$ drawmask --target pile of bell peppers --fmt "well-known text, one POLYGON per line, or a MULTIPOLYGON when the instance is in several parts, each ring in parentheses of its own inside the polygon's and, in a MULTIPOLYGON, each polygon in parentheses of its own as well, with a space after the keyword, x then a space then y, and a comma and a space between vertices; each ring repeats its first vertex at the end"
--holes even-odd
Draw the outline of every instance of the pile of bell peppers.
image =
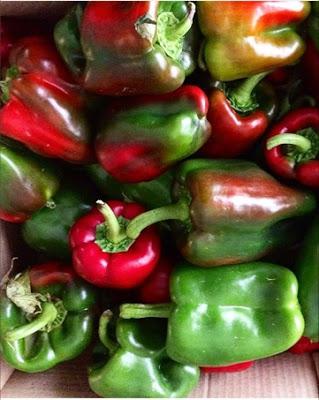
POLYGON ((288 351, 294 354, 319 351, 319 4, 305 1, 216 2, 152 1, 91 2, 75 4, 54 26, 26 29, 32 22, 10 17, 2 27, 1 57, 0 160, 0 218, 3 224, 16 224, 38 263, 7 272, 1 283, 0 324, 0 354, 13 368, 30 373, 42 372, 79 356, 87 347, 93 349, 91 363, 87 367, 89 387, 100 397, 186 397, 198 385, 200 373, 242 373, 260 360, 288 351))

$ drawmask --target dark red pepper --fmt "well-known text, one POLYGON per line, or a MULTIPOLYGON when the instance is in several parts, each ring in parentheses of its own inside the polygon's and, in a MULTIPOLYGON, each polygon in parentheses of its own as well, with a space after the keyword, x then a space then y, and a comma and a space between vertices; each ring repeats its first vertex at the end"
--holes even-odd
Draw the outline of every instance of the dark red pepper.
POLYGON ((289 113, 275 125, 273 127, 268 134, 265 147, 265 158, 269 167, 274 173, 283 178, 300 182, 300 183, 313 189, 319 189, 319 108, 312 107, 295 110, 289 113))
POLYGON ((266 111, 262 110, 252 93, 256 86, 266 74, 259 74, 247 79, 245 82, 227 95, 222 89, 216 88, 213 90, 209 98, 209 109, 207 114, 207 118, 212 127, 211 136, 201 149, 200 153, 206 157, 221 158, 231 158, 236 157, 246 152, 265 131, 269 123, 266 111))
POLYGON ((8 80, 7 84, 2 89, 5 104, 0 111, 0 134, 21 142, 30 149, 46 157, 62 158, 63 160, 75 163, 85 163, 93 159, 93 152, 90 145, 90 131, 88 121, 85 114, 86 108, 86 98, 81 88, 73 83, 65 80, 70 76, 63 63, 51 42, 47 38, 31 37, 22 40, 15 45, 10 54, 10 59, 18 68, 19 76, 8 80))
POLYGON ((205 373, 216 373, 235 372, 240 372, 246 370, 254 365, 254 361, 249 361, 241 363, 240 363, 222 367, 201 367, 201 371, 205 373))
POLYGON ((136 203, 127 203, 120 201, 109 201, 107 206, 103 201, 99 206, 100 210, 95 208, 89 213, 78 220, 71 229, 69 237, 73 255, 73 266, 77 273, 84 279, 97 286, 123 289, 127 289, 138 286, 154 269, 159 259, 160 253, 160 239, 155 227, 148 228, 142 232, 136 240, 129 239, 125 232, 127 222, 145 211, 144 207, 136 203))
POLYGON ((174 264, 174 260, 171 256, 163 255, 153 271, 137 290, 136 293, 136 301, 149 304, 158 303, 166 303, 170 301, 170 292, 169 287, 170 277, 174 264))

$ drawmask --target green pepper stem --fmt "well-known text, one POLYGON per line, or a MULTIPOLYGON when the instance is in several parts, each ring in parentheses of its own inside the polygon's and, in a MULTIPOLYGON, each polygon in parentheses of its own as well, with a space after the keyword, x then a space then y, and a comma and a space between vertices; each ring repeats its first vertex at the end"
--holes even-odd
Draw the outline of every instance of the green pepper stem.
POLYGON ((196 9, 195 4, 189 1, 187 5, 188 11, 184 18, 177 24, 172 27, 168 27, 166 28, 166 32, 167 38, 172 39, 177 39, 182 37, 186 35, 187 32, 191 29, 196 9))
POLYGON ((185 200, 181 200, 174 204, 166 206, 151 210, 139 215, 130 221, 127 227, 126 232, 127 236, 132 239, 136 239, 140 234, 142 230, 151 225, 155 223, 171 219, 179 220, 183 221, 189 219, 189 209, 188 205, 185 200))
POLYGON ((310 150, 312 145, 310 140, 304 136, 292 133, 284 133, 286 134, 281 134, 271 137, 267 142, 267 150, 271 150, 275 147, 282 145, 293 145, 298 147, 298 150, 299 148, 301 152, 306 152, 310 150))
POLYGON ((111 310, 107 310, 102 313, 102 314, 99 321, 99 327, 98 332, 99 338, 103 345, 112 353, 117 350, 118 346, 117 343, 110 339, 109 335, 108 334, 108 325, 110 321, 113 316, 113 314, 111 310))
POLYGON ((15 329, 8 331, 5 335, 5 340, 9 341, 13 341, 25 338, 25 337, 29 336, 45 327, 49 323, 55 320, 58 314, 57 310, 53 303, 44 303, 42 311, 38 316, 29 323, 15 329))
POLYGON ((264 72, 259 74, 258 74, 248 78, 241 84, 231 91, 230 95, 228 97, 234 106, 238 109, 242 109, 244 110, 248 108, 253 107, 254 102, 252 99, 252 93, 255 88, 259 83, 269 72, 264 72))
POLYGON ((106 203, 100 200, 97 200, 96 203, 98 206, 99 211, 102 213, 105 219, 105 223, 107 227, 106 237, 110 242, 114 243, 118 243, 123 240, 126 236, 124 232, 123 232, 116 216, 110 206, 106 203))
POLYGON ((169 303, 163 303, 161 304, 124 304, 120 306, 120 317, 124 319, 132 319, 153 318, 168 318, 171 313, 173 304, 169 303))

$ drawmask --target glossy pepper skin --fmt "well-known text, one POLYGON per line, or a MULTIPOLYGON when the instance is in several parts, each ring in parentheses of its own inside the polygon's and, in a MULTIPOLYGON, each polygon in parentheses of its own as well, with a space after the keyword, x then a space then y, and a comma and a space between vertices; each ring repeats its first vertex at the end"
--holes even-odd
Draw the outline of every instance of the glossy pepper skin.
POLYGON ((89 176, 101 191, 109 198, 120 200, 133 201, 141 204, 150 209, 163 206, 172 203, 171 191, 174 177, 173 171, 169 170, 155 179, 149 181, 130 184, 123 183, 116 180, 109 174, 98 164, 93 164, 86 167, 89 176))
POLYGON ((171 205, 148 211, 132 220, 126 228, 127 237, 136 238, 144 228, 152 223, 170 219, 175 220, 173 225, 178 249, 186 260, 196 265, 208 267, 231 264, 235 264, 258 259, 275 248, 282 246, 296 239, 294 225, 300 217, 313 211, 316 206, 315 196, 310 193, 285 186, 261 169, 254 163, 242 160, 221 160, 193 159, 181 163, 175 174, 175 182, 173 186, 173 199, 177 202, 171 205))
POLYGON ((171 278, 171 304, 150 305, 132 304, 122 305, 120 316, 126 318, 168 317, 167 354, 177 362, 205 366, 225 366, 268 357, 285 351, 298 341, 304 329, 304 321, 297 298, 298 282, 291 270, 273 264, 257 262, 204 270, 184 262, 176 267, 171 278))
POLYGON ((60 183, 59 174, 54 169, 52 165, 45 160, 27 151, 15 148, 10 148, 4 145, 0 144, 0 181, 1 185, 0 198, 0 219, 10 222, 20 223, 28 219, 35 212, 46 205, 46 204, 58 190, 60 183))
POLYGON ((107 331, 111 312, 108 310, 103 313, 100 319, 99 333, 101 344, 95 351, 98 362, 89 367, 89 384, 92 390, 101 397, 150 398, 174 398, 185 397, 196 385, 199 379, 199 369, 195 366, 179 364, 168 357, 165 349, 166 329, 166 321, 160 320, 149 320, 139 321, 118 319, 116 325, 116 341, 111 340, 107 331))
POLYGON ((313 189, 319 189, 319 107, 308 107, 295 110, 287 114, 276 124, 272 128, 268 134, 265 147, 265 159, 270 169, 277 175, 288 180, 300 182, 302 184, 313 189))
POLYGON ((14 300, 1 296, 1 305, 0 348, 2 356, 12 367, 25 372, 39 372, 47 370, 62 362, 76 357, 87 347, 91 340, 93 329, 93 306, 96 300, 95 292, 90 286, 79 279, 71 268, 57 262, 50 262, 31 267, 28 271, 16 278, 15 283, 19 282, 20 293, 15 293, 14 300), (27 314, 32 316, 31 321, 26 318, 27 314), (31 313, 32 307, 35 301, 36 305, 31 313), (40 314, 35 312, 40 310, 40 314))
POLYGON ((179 161, 191 155, 199 149, 209 137, 211 127, 206 118, 208 107, 207 97, 199 87, 186 85, 178 89, 173 93, 155 96, 143 96, 113 103, 113 110, 105 119, 96 139, 95 145, 97 157, 102 167, 117 180, 127 183, 133 183, 155 179, 179 161))
POLYGON ((58 192, 51 199, 49 204, 36 212, 23 224, 22 229, 23 238, 28 245, 34 249, 47 255, 59 259, 67 259, 71 258, 71 250, 69 246, 69 238, 68 240, 69 231, 74 223, 78 219, 83 215, 89 212, 94 204, 95 198, 89 192, 81 190, 69 184, 64 184, 58 192))
POLYGON ((195 8, 194 3, 178 2, 160 2, 153 1, 124 2, 88 2, 82 14, 81 9, 75 9, 58 24, 55 30, 55 41, 64 59, 78 77, 85 89, 99 94, 115 96, 121 96, 141 94, 155 94, 172 92, 182 85, 186 75, 193 71, 195 54, 192 45, 194 35, 191 29, 195 8))
POLYGON ((202 53, 207 68, 214 79, 224 81, 230 81, 247 77, 265 71, 270 71, 278 67, 294 64, 302 55, 305 49, 304 42, 291 26, 301 22, 307 17, 310 11, 310 2, 296 1, 280 1, 276 2, 268 1, 238 2, 204 1, 198 3, 199 24, 202 32, 206 39, 203 45, 202 53))
POLYGON ((319 301, 319 214, 317 213, 312 226, 309 230, 304 242, 299 261, 297 264, 296 273, 299 285, 299 290, 298 295, 301 308, 305 321, 305 329, 303 333, 303 337, 300 340, 290 351, 296 353, 303 353, 305 352, 319 350, 319 311, 318 307, 319 301))
POLYGON ((0 128, 1 134, 22 143, 35 152, 47 157, 59 158, 72 163, 85 163, 91 160, 93 155, 89 142, 90 138, 90 131, 88 121, 85 114, 86 104, 86 98, 81 88, 73 83, 65 80, 69 75, 53 45, 50 41, 44 38, 33 37, 24 39, 15 45, 10 54, 10 61, 18 67, 19 75, 9 81, 8 88, 3 92, 5 103, 0 112, 0 128))
POLYGON ((200 150, 200 154, 206 157, 219 158, 233 158, 241 155, 248 151, 266 130, 270 122, 273 118, 277 110, 277 101, 275 93, 272 87, 268 84, 261 82, 258 86, 254 86, 266 75, 261 74, 248 78, 244 83, 229 91, 218 88, 213 89, 209 97, 209 106, 207 118, 211 125, 212 131, 208 140, 200 150))
POLYGON ((128 289, 137 286, 150 274, 157 264, 160 254, 160 239, 155 227, 151 227, 146 230, 135 240, 128 239, 124 232, 128 221, 140 214, 146 209, 137 203, 128 203, 114 200, 100 206, 100 210, 96 207, 89 213, 80 218, 72 227, 69 236, 70 245, 72 250, 73 265, 77 273, 84 279, 96 286, 123 289, 128 289))

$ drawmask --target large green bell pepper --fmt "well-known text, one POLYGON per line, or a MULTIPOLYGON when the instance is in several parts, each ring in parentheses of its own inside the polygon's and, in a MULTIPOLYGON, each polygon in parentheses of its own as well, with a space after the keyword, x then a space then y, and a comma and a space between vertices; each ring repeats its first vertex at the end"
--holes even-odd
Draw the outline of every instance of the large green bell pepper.
POLYGON ((303 315, 305 319, 305 328, 302 339, 293 347, 292 352, 299 353, 310 351, 319 350, 319 214, 317 214, 311 227, 305 239, 300 256, 295 272, 299 283, 299 291, 298 295, 303 315))
POLYGON ((186 263, 180 264, 173 272, 171 280, 171 304, 144 305, 134 304, 121 305, 120 317, 125 318, 168 317, 167 354, 173 359, 179 362, 203 366, 224 366, 264 358, 283 352, 296 343, 303 333, 304 323, 297 297, 298 284, 295 276, 290 270, 270 263, 255 262, 244 264, 204 270, 186 263))
POLYGON ((168 357, 165 349, 166 329, 166 321, 148 319, 140 321, 118 319, 116 326, 116 342, 109 338, 108 323, 112 313, 108 310, 102 314, 100 319, 99 334, 102 344, 94 351, 97 362, 89 368, 89 383, 92 390, 102 397, 118 397, 133 398, 137 397, 152 398, 168 398, 185 397, 197 384, 199 377, 199 369, 193 366, 179 364, 168 357))
POLYGON ((70 228, 78 218, 90 211, 91 207, 94 203, 95 199, 93 194, 89 191, 77 188, 69 183, 63 186, 45 207, 34 213, 29 220, 24 223, 22 227, 23 238, 29 246, 38 251, 43 252, 52 257, 62 259, 67 259, 71 257, 68 236, 70 228))
POLYGON ((25 372, 38 372, 47 370, 59 363, 77 357, 90 343, 93 331, 93 309, 96 299, 94 289, 77 277, 71 268, 56 262, 50 262, 45 264, 34 266, 24 273, 9 281, 6 290, 6 296, 1 296, 0 311, 1 322, 0 327, 0 351, 3 357, 12 367, 25 372))
POLYGON ((136 238, 143 229, 153 223, 171 219, 176 220, 173 225, 178 248, 185 259, 193 264, 207 267, 239 263, 258 259, 275 248, 294 242, 297 238, 298 228, 295 224, 300 221, 296 218, 313 211, 316 206, 315 197, 310 193, 283 185, 253 163, 242 160, 217 160, 194 159, 182 162, 175 174, 175 182, 173 186, 173 198, 177 201, 175 204, 148 211, 131 220, 126 231, 129 238, 136 238))

